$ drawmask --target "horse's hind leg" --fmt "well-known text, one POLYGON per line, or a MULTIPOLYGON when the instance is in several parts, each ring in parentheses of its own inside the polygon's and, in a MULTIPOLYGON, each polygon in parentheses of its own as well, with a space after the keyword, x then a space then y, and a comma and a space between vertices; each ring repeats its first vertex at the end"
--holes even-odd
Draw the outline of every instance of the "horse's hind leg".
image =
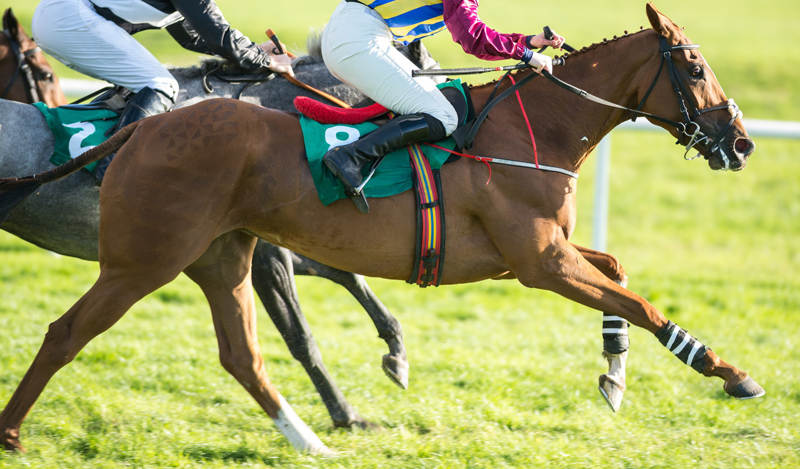
POLYGON ((325 404, 333 421, 334 426, 348 428, 355 426, 362 428, 368 428, 376 426, 363 419, 347 401, 340 390, 336 385, 326 369, 320 352, 300 307, 295 288, 292 256, 288 250, 270 244, 260 240, 255 249, 252 265, 253 286, 275 325, 281 334, 294 358, 303 365, 325 404))
POLYGON ((221 365, 238 380, 272 419, 279 429, 298 450, 325 454, 330 451, 315 434, 294 412, 267 377, 257 338, 257 320, 251 280, 251 267, 253 250, 256 244, 256 238, 240 232, 231 232, 216 239, 202 257, 185 269, 185 273, 201 287, 209 302, 217 335, 221 365))
POLYGON ((51 324, 42 345, 31 366, 0 416, 0 442, 3 448, 9 451, 24 451, 19 440, 19 429, 24 419, 49 381, 56 372, 73 360, 82 348, 95 337, 110 328, 126 313, 131 306, 144 296, 175 278, 179 272, 155 272, 148 269, 141 269, 137 271, 107 268, 102 270, 98 279, 92 288, 71 308, 60 318, 51 324))
MULTIPOLYGON (((620 407, 626 387, 626 376, 625 367, 629 346, 627 321, 613 314, 603 312, 602 336, 604 340, 603 347, 603 356, 608 362, 608 372, 600 376, 598 389, 613 412, 617 412, 620 407)), ((618 260, 612 255, 572 244, 585 259, 607 277, 623 287, 627 287, 628 277, 618 260)))
POLYGON ((409 373, 409 365, 402 335, 402 328, 399 322, 388 310, 370 288, 363 276, 340 270, 320 263, 295 253, 291 253, 294 262, 295 272, 301 275, 312 275, 326 278, 346 288, 357 300, 370 316, 379 334, 379 338, 383 339, 389 347, 390 353, 383 356, 383 362, 382 367, 387 376, 398 386, 404 389, 408 389, 409 373))

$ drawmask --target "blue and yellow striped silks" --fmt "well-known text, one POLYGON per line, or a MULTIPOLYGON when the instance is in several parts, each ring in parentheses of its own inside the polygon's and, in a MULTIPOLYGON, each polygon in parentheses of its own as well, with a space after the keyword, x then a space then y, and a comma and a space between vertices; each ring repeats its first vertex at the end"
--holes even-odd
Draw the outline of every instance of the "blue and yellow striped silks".
POLYGON ((384 18, 396 41, 400 42, 406 45, 427 36, 432 35, 444 29, 445 25, 443 19, 443 5, 441 0, 360 0, 365 4, 380 14, 384 18))

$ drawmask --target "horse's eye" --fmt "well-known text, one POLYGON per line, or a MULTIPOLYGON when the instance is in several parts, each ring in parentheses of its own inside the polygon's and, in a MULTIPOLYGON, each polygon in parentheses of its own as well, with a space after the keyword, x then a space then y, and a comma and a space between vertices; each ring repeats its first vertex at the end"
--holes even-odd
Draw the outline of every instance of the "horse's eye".
POLYGON ((703 78, 704 72, 702 67, 698 66, 695 66, 691 71, 691 76, 694 78, 699 79, 703 78))

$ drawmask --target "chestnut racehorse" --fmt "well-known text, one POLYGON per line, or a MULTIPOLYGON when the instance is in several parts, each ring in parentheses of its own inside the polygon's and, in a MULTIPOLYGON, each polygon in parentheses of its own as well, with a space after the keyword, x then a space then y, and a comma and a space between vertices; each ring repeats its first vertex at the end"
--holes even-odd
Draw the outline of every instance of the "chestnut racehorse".
MULTIPOLYGON (((63 177, 119 149, 101 191, 100 274, 96 283, 69 311, 51 325, 36 358, 0 417, 0 441, 9 450, 21 450, 19 427, 52 376, 72 360, 89 341, 115 324, 135 302, 184 272, 202 288, 211 306, 223 366, 241 383, 298 449, 316 452, 329 451, 293 411, 267 377, 256 334, 256 315, 250 277, 251 256, 258 237, 342 269, 400 281, 410 277, 415 241, 412 192, 373 201, 371 214, 363 215, 347 199, 322 207, 308 169, 297 115, 230 100, 211 100, 128 126, 104 144, 47 173, 2 183, 11 203, 39 185, 63 177)), ((575 226, 576 179, 566 174, 511 166, 495 166, 488 186, 486 166, 463 158, 442 168, 448 253, 442 284, 459 284, 487 279, 516 278, 526 287, 550 290, 586 306, 618 316, 653 333, 670 351, 705 376, 722 378, 724 391, 737 398, 759 397, 765 393, 745 372, 729 364, 671 322, 650 303, 609 279, 568 242, 575 226)), ((648 3, 647 14, 653 28, 570 55, 557 77, 620 106, 639 107, 684 145, 692 145, 705 156, 711 169, 742 170, 755 147, 704 59, 678 26, 648 3), (694 111, 684 119, 686 106, 694 111)), ((518 90, 527 113, 536 123, 539 163, 576 173, 603 136, 633 115, 630 111, 579 99, 540 77, 518 90)), ((516 99, 499 103, 476 137, 472 154, 501 158, 513 158, 532 165, 531 142, 516 99)), ((494 87, 487 85, 472 88, 474 102, 484 103, 494 87)), ((521 81, 533 71, 518 72, 521 81)))
POLYGON ((67 104, 67 100, 62 91, 58 79, 41 51, 31 38, 27 35, 9 7, 3 14, 3 31, 0 35, 0 98, 22 102, 44 102, 50 107, 55 107, 67 104), (6 66, 7 62, 14 65, 6 66))

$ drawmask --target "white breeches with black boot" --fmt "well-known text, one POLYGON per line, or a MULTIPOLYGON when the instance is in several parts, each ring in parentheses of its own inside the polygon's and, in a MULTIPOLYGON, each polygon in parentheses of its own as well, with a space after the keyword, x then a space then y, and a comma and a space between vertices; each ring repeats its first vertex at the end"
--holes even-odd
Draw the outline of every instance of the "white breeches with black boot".
MULTIPOLYGON (((148 116, 170 111, 179 92, 178 82, 162 64, 143 46, 119 26, 99 15, 89 0, 42 0, 35 11, 32 23, 32 31, 35 39, 41 48, 67 66, 84 74, 131 90, 134 94, 128 99, 117 129, 148 116)), ((101 181, 107 167, 114 155, 110 155, 98 165, 95 174, 101 181)))
POLYGON ((356 190, 363 180, 362 171, 371 161, 409 144, 443 139, 457 129, 458 119, 456 110, 439 90, 433 80, 427 77, 412 78, 411 72, 419 68, 395 49, 392 34, 385 22, 376 12, 358 2, 342 2, 337 7, 323 35, 322 44, 323 59, 332 74, 400 116, 357 141, 330 150, 322 160, 332 173, 342 181, 347 192, 362 212, 369 211, 363 196, 356 190))

